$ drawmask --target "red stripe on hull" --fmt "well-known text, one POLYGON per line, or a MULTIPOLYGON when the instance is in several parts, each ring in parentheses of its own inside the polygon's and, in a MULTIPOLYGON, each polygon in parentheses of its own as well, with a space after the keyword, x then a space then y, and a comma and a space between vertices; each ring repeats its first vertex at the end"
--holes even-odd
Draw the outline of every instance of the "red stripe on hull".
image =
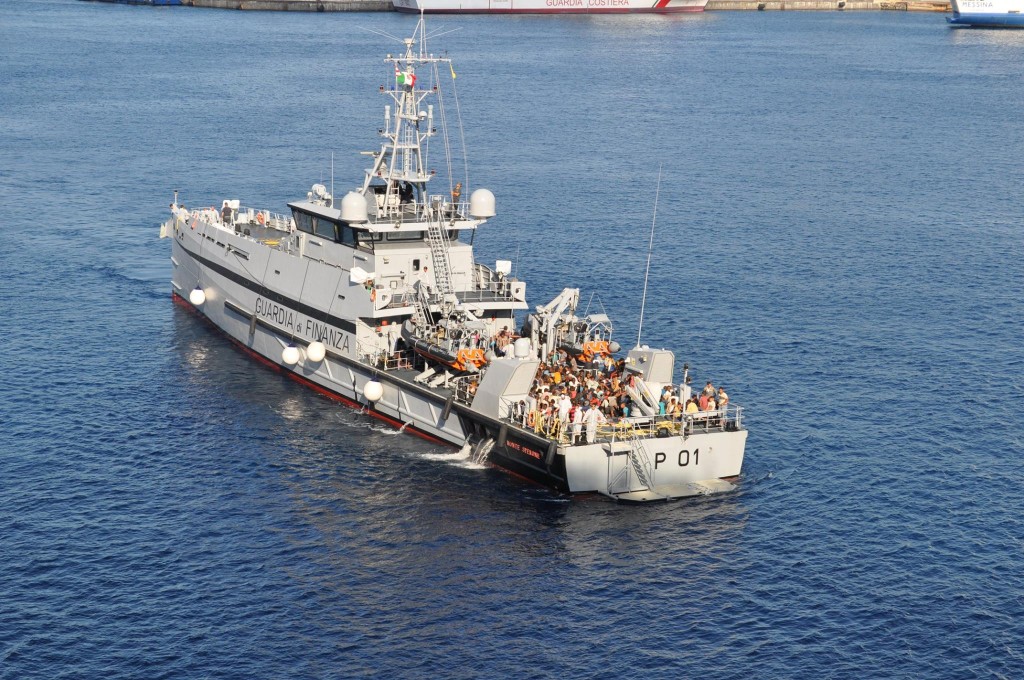
MULTIPOLYGON (((440 439, 418 428, 410 423, 404 423, 387 415, 373 410, 359 403, 310 381, 284 368, 246 346, 225 332, 197 309, 189 301, 172 291, 172 301, 200 318, 222 334, 244 353, 277 372, 282 372, 298 382, 333 400, 362 411, 398 429, 414 435, 431 442, 451 448, 458 448, 451 442, 440 439)), ((546 488, 551 488, 552 484, 530 477, 489 461, 490 467, 516 478, 546 488)))
POLYGON ((274 370, 280 373, 284 373, 289 377, 322 395, 333 400, 363 411, 368 414, 398 429, 405 427, 405 431, 437 444, 454 447, 455 445, 419 429, 413 424, 403 422, 326 388, 284 368, 243 344, 225 332, 210 320, 206 315, 202 314, 189 302, 173 291, 172 298, 175 303, 198 316, 222 333, 236 346, 248 355, 274 370))

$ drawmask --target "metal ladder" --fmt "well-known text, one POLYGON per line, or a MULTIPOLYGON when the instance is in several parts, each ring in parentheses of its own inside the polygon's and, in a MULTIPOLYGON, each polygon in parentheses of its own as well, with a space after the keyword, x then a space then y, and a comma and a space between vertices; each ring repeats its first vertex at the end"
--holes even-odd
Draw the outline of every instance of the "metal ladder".
POLYGON ((651 471, 648 469, 650 460, 646 450, 643 445, 642 441, 635 433, 631 433, 628 438, 630 443, 629 456, 630 462, 639 482, 648 490, 652 490, 651 471))
POLYGON ((434 269, 434 276, 438 290, 442 297, 447 296, 453 292, 451 277, 451 267, 449 257, 449 242, 446 231, 443 227, 444 221, 441 211, 441 205, 439 200, 435 205, 433 214, 428 217, 428 238, 434 269))
POLYGON ((415 325, 421 329, 427 329, 432 323, 432 321, 426 287, 421 281, 417 281, 414 285, 414 309, 413 320, 415 325))

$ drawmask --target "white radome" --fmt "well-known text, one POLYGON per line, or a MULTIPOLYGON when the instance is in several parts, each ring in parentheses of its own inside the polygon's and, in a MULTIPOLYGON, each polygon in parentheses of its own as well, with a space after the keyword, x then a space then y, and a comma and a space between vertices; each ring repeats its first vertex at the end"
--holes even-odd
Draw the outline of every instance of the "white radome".
POLYGON ((369 401, 374 403, 380 400, 383 396, 383 385, 379 382, 374 380, 366 383, 363 389, 363 396, 369 401))
POLYGON ((496 216, 495 201, 494 193, 486 189, 477 189, 470 195, 470 216, 476 219, 484 219, 496 216))
POLYGON ((367 202, 363 195, 356 192, 348 192, 343 198, 341 204, 341 216, 342 220, 352 223, 364 223, 368 221, 368 217, 367 202))
POLYGON ((202 306, 206 300, 206 295, 203 289, 198 286, 189 293, 189 301, 196 307, 202 306))
POLYGON ((300 350, 294 345, 289 343, 282 351, 282 359, 284 363, 290 366, 293 366, 297 364, 300 358, 300 350))
POLYGON ((308 345, 306 352, 306 356, 309 361, 315 363, 321 362, 326 357, 326 349, 324 344, 318 341, 314 341, 308 345))

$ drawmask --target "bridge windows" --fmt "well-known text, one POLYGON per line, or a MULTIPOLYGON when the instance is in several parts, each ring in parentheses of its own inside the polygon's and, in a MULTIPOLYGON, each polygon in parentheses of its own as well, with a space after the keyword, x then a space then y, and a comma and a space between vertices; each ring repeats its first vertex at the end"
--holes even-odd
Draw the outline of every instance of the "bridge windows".
POLYGON ((313 217, 308 214, 293 210, 293 216, 298 230, 307 233, 314 234, 314 230, 313 217))

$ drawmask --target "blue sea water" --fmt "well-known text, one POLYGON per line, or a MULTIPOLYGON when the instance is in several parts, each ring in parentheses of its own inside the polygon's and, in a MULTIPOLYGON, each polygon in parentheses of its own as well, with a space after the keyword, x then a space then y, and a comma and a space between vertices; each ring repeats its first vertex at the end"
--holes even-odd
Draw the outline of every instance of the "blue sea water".
POLYGON ((381 117, 382 56, 416 19, 392 14, 294 14, 146 8, 55 0, 0 2, 0 318, 3 322, 0 396, 0 678, 696 677, 711 678, 1018 678, 1024 676, 1024 371, 1023 32, 948 29, 941 15, 902 13, 710 13, 694 17, 452 17, 429 21, 454 59, 473 184, 494 190, 500 212, 475 241, 482 259, 514 258, 535 305, 573 284, 614 316, 622 344, 634 341, 659 168, 663 170, 643 341, 669 347, 747 408, 750 432, 743 482, 733 495, 637 507, 557 494, 493 470, 465 466, 452 451, 394 431, 326 400, 245 357, 202 321, 170 303, 169 247, 156 236, 175 188, 190 207, 232 198, 279 209, 335 170, 336 194, 358 182, 381 117))

